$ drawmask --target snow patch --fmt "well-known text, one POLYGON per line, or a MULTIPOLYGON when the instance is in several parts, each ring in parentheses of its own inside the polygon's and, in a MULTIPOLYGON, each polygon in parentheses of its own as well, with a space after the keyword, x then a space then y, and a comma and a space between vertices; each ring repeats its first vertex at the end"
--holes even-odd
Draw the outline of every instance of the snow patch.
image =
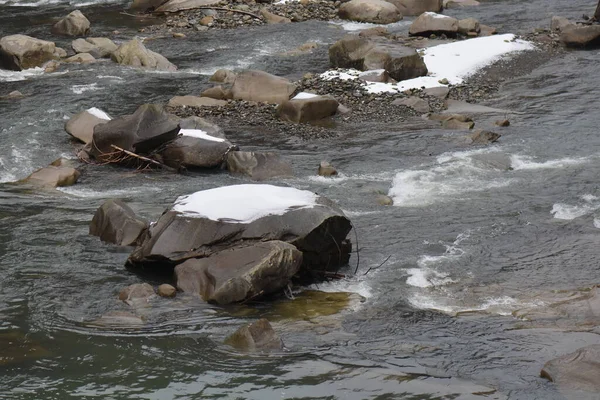
POLYGON ((86 110, 89 113, 98 118, 106 120, 111 120, 112 118, 105 112, 95 107, 93 107, 86 110))
POLYGON ((223 142, 226 140, 221 138, 220 138, 209 135, 206 131, 195 129, 182 129, 178 132, 184 136, 187 136, 192 137, 218 142, 223 142))
POLYGON ((176 200, 172 210, 180 213, 187 217, 198 218, 206 218, 217 221, 222 220, 243 223, 250 223, 265 216, 274 215, 282 215, 291 209, 310 208, 314 207, 318 196, 314 193, 289 187, 281 187, 264 184, 244 184, 228 186, 196 192, 190 195, 180 197, 176 200))
POLYGON ((311 93, 305 92, 301 92, 296 95, 296 96, 291 99, 294 100, 299 100, 308 99, 316 97, 318 97, 318 95, 311 93))

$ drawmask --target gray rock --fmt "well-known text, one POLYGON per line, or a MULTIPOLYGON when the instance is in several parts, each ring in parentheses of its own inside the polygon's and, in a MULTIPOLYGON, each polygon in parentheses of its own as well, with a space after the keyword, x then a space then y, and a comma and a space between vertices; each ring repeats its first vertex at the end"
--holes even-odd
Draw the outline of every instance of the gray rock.
POLYGON ((142 283, 140 284, 133 284, 121 290, 119 294, 119 300, 120 300, 134 307, 147 306, 150 300, 152 300, 156 295, 152 286, 146 283, 142 283))
POLYGON ((218 4, 220 0, 170 0, 156 8, 155 13, 171 13, 183 10, 186 10, 218 4))
POLYGON ((139 39, 136 38, 128 42, 121 44, 111 55, 111 59, 119 64, 128 65, 135 67, 164 71, 173 71, 177 70, 177 67, 168 61, 164 56, 147 49, 139 39))
POLYGON ((94 127, 100 124, 107 123, 111 118, 103 111, 93 108, 81 112, 69 119, 65 125, 65 131, 74 138, 86 144, 91 143, 93 138, 94 127))
POLYGON ((283 120, 298 123, 302 123, 313 122, 335 115, 339 104, 336 99, 329 95, 325 95, 302 99, 293 99, 282 102, 277 108, 277 115, 283 120))
POLYGON ((270 74, 262 71, 248 70, 237 75, 231 89, 233 99, 261 102, 265 102, 279 104, 290 99, 290 97, 298 87, 287 79, 270 74))
POLYGON ((551 20, 551 30, 554 32, 560 32, 570 27, 575 26, 575 24, 566 18, 564 17, 557 16, 553 16, 551 20))
POLYGON ((137 244, 141 240, 141 236, 145 233, 149 226, 146 221, 137 217, 132 209, 122 201, 117 199, 111 199, 104 202, 97 210, 90 224, 89 231, 89 235, 98 236, 102 241, 122 246, 132 246, 137 244))
POLYGON ((319 166, 318 171, 318 175, 327 177, 332 176, 334 176, 338 174, 337 170, 328 162, 326 161, 322 161, 319 166))
POLYGON ((291 23, 290 19, 270 12, 265 8, 264 8, 260 10, 260 14, 268 24, 278 24, 291 23))
POLYGON ((275 177, 286 176, 288 177, 293 175, 291 166, 280 157, 277 153, 271 152, 256 152, 232 151, 227 154, 226 160, 227 168, 230 173, 246 175, 252 179, 258 181, 267 180, 275 177))
POLYGON ((339 17, 343 19, 362 22, 385 24, 396 22, 402 19, 402 15, 396 7, 396 6, 387 1, 379 0, 350 0, 349 2, 343 3, 339 9, 339 17))
MULTIPOLYGON (((579 349, 572 353, 557 358, 546 363, 541 371, 541 377, 545 378, 555 383, 562 389, 590 392, 596 394, 600 393, 600 345, 592 345, 579 349)), ((582 394, 578 396, 568 396, 568 398, 587 398, 582 394)))
POLYGON ((209 79, 209 81, 212 82, 229 84, 234 83, 234 82, 237 76, 238 75, 234 72, 229 70, 223 69, 218 69, 209 79))
POLYGON ((202 92, 200 96, 219 100, 225 100, 230 99, 232 98, 232 94, 230 90, 228 89, 224 89, 221 85, 217 85, 217 86, 210 88, 207 89, 202 92))
POLYGON ((269 241, 248 246, 236 247, 218 252, 208 257, 200 259, 190 259, 175 267, 175 274, 177 281, 177 287, 185 293, 192 293, 198 295, 205 301, 220 304, 228 304, 251 299, 279 291, 288 285, 291 279, 298 271, 302 263, 302 253, 289 243, 278 241, 269 241))
POLYGON ((213 140, 198 137, 186 136, 184 135, 165 145, 163 150, 159 153, 161 161, 165 164, 174 168, 212 168, 219 167, 224 163, 226 154, 232 148, 236 148, 229 141, 215 137, 213 140))
POLYGON ((79 171, 70 167, 64 167, 48 166, 43 168, 42 168, 35 171, 25 179, 18 182, 21 183, 25 183, 48 188, 54 188, 74 185, 77 181, 80 175, 79 171))
POLYGON ((96 61, 96 60, 91 54, 87 53, 79 53, 64 60, 64 62, 71 63, 92 63, 96 61))
POLYGON ((596 47, 600 46, 600 25, 577 25, 575 26, 571 26, 561 32, 560 39, 563 44, 568 47, 596 47))
POLYGON ((443 0, 390 0, 389 2, 395 5, 398 9, 401 14, 405 16, 416 16, 420 15, 425 12, 438 12, 442 11, 443 7, 443 0))
POLYGON ((462 34, 466 35, 470 33, 478 33, 480 30, 480 26, 479 21, 473 18, 465 18, 467 19, 462 19, 458 21, 458 32, 462 34))
POLYGON ((179 123, 180 129, 194 129, 201 130, 205 131, 208 135, 223 139, 227 139, 223 131, 223 129, 207 120, 197 116, 193 116, 181 120, 179 123))
POLYGON ((432 34, 444 34, 448 36, 455 36, 458 32, 458 19, 431 12, 425 12, 418 17, 411 25, 409 29, 409 34, 412 35, 424 36, 428 37, 432 34))
POLYGON ((171 107, 215 107, 227 105, 227 101, 214 99, 207 97, 202 97, 186 95, 187 96, 176 96, 170 99, 167 105, 171 107))
POLYGON ((52 26, 51 33, 56 35, 75 36, 86 36, 90 29, 90 22, 83 14, 80 10, 75 10, 52 26))
POLYGON ((432 88, 427 88, 422 91, 426 94, 426 95, 436 97, 441 99, 445 99, 448 95, 450 90, 448 87, 434 87, 432 88))
POLYGON ((404 98, 394 100, 391 104, 396 105, 402 105, 413 109, 418 112, 422 113, 426 113, 430 112, 429 103, 425 100, 418 97, 410 97, 404 98))
POLYGON ((260 319, 260 320, 249 325, 243 326, 225 340, 225 343, 239 350, 244 351, 269 350, 279 350, 283 348, 283 343, 270 324, 266 319, 260 319))
POLYGON ((18 71, 41 66, 48 61, 58 58, 55 54, 56 47, 54 42, 45 41, 24 35, 11 35, 0 38, 0 68, 18 71))
POLYGON ((111 39, 105 38, 99 37, 101 38, 85 38, 87 39, 80 38, 73 41, 71 45, 72 49, 77 53, 90 53, 93 57, 98 58, 110 57, 110 56, 118 47, 111 39))

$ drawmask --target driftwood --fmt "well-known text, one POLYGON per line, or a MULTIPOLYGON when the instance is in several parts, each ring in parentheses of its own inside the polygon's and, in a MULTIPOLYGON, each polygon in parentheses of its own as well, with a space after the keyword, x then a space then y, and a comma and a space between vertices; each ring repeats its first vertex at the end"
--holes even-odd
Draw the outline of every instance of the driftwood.
POLYGON ((121 148, 115 145, 110 145, 111 147, 119 152, 121 152, 126 155, 140 160, 149 164, 151 164, 170 171, 174 172, 178 172, 177 169, 168 166, 157 161, 153 159, 142 156, 130 151, 121 148))
POLYGON ((262 19, 261 17, 255 14, 246 11, 226 8, 222 7, 200 6, 196 7, 193 7, 180 9, 175 11, 161 11, 159 12, 155 11, 152 13, 156 14, 160 14, 173 13, 183 11, 198 9, 207 9, 231 12, 238 13, 251 16, 252 17, 256 19, 262 19))

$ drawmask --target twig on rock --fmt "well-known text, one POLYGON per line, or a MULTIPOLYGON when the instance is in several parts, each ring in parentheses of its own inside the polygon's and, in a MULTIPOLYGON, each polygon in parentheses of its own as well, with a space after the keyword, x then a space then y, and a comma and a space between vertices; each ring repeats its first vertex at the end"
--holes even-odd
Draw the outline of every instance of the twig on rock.
POLYGON ((136 158, 148 163, 155 165, 159 167, 170 171, 176 172, 178 171, 174 168, 170 167, 155 160, 142 156, 130 151, 121 148, 113 144, 109 145, 114 149, 123 153, 127 155, 128 156, 136 158))

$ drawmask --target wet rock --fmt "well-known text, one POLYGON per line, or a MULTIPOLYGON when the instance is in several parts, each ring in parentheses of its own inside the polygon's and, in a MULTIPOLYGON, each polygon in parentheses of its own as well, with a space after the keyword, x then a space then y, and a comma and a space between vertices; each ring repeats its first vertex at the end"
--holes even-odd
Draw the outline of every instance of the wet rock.
POLYGON ((8 366, 21 364, 30 361, 50 356, 52 354, 40 344, 31 339, 29 336, 19 331, 13 330, 0 332, 0 367, 4 367, 8 366))
POLYGON ((575 24, 566 18, 564 17, 557 16, 553 16, 551 20, 551 30, 554 32, 560 32, 570 27, 575 26, 575 24))
POLYGON ((109 199, 102 204, 96 211, 90 224, 89 231, 90 235, 97 236, 104 242, 115 244, 121 246, 132 246, 137 244, 141 240, 141 236, 145 233, 149 226, 148 222, 137 217, 132 209, 122 201, 117 199, 109 199))
POLYGON ((249 246, 236 247, 218 252, 206 258, 188 260, 174 268, 177 281, 177 287, 184 292, 199 295, 204 301, 220 304, 228 304, 256 298, 260 296, 280 291, 289 284, 291 279, 298 271, 302 263, 302 253, 289 243, 278 241, 270 241, 249 246))
POLYGON ((132 266, 167 270, 188 259, 206 257, 225 249, 260 242, 279 240, 290 243, 303 253, 302 272, 308 274, 315 270, 319 271, 345 264, 348 260, 351 247, 344 244, 351 227, 350 223, 339 207, 329 200, 307 191, 269 185, 235 185, 197 192, 191 195, 180 197, 150 228, 142 244, 133 251, 127 262, 132 266))
POLYGON ((270 324, 266 319, 260 319, 260 320, 249 325, 243 326, 225 340, 225 344, 229 345, 239 350, 244 351, 271 350, 279 350, 283 348, 283 343, 270 324))
POLYGON ((505 120, 497 120, 495 121, 495 125, 501 127, 506 127, 510 126, 510 121, 507 119, 503 119, 505 120))
POLYGON ((425 100, 415 96, 412 97, 397 99, 392 102, 393 105, 400 105, 412 108, 414 110, 420 113, 426 113, 430 112, 429 103, 425 100))
POLYGON ((153 11, 161 5, 167 1, 165 0, 133 0, 133 1, 130 7, 131 10, 135 10, 143 12, 153 11))
POLYGON ((54 53, 56 48, 55 43, 38 39, 28 36, 19 34, 2 37, 0 40, 0 68, 18 71, 41 66, 48 61, 57 58, 54 53))
POLYGON ((232 98, 232 94, 230 90, 225 89, 220 85, 204 90, 201 94, 201 97, 205 97, 214 99, 219 100, 225 100, 230 99, 232 98))
POLYGON ((234 99, 250 101, 274 103, 279 104, 289 99, 291 95, 295 92, 297 86, 288 80, 262 71, 248 70, 238 74, 231 88, 231 92, 234 99))
POLYGON ((338 174, 337 170, 328 162, 326 161, 322 161, 319 166, 318 171, 318 175, 327 177, 332 176, 334 176, 338 174))
POLYGON ((18 182, 30 184, 47 188, 54 188, 74 185, 77 181, 80 175, 79 171, 73 168, 49 166, 36 170, 28 177, 18 182))
POLYGON ((204 26, 212 26, 212 25, 214 21, 214 16, 205 16, 199 20, 199 25, 204 26))
POLYGON ((135 314, 127 311, 110 311, 94 321, 90 322, 91 325, 114 328, 137 328, 143 325, 144 323, 143 319, 135 314))
POLYGON ((356 293, 342 292, 326 292, 315 290, 305 290, 298 294, 291 300, 282 300, 275 303, 272 310, 268 314, 269 319, 277 321, 282 320, 309 321, 316 324, 320 318, 338 314, 351 307, 359 304, 365 299, 356 293))
POLYGON ((430 120, 439 121, 443 122, 449 120, 455 120, 461 122, 471 122, 472 118, 466 115, 458 114, 431 114, 429 117, 430 120))
POLYGON ((343 19, 362 22, 385 24, 396 22, 402 19, 402 15, 398 10, 396 6, 388 2, 381 0, 350 0, 349 2, 343 3, 339 9, 339 17, 343 19))
POLYGON ((562 31, 560 36, 560 40, 566 47, 598 47, 600 44, 600 25, 579 25, 575 26, 569 27, 567 29, 562 31))
POLYGON ((158 287, 157 294, 162 297, 171 298, 176 296, 176 288, 169 284, 162 284, 158 287))
POLYGON ((393 199, 387 195, 379 194, 376 199, 377 203, 384 206, 389 206, 393 205, 393 199))
POLYGON ((268 11, 268 10, 264 8, 260 10, 260 14, 268 24, 277 24, 290 23, 291 21, 289 18, 283 17, 272 13, 268 11))
POLYGON ((225 155, 233 146, 228 140, 211 136, 201 130, 193 130, 183 129, 179 132, 184 134, 173 141, 165 145, 163 150, 159 153, 161 161, 165 164, 174 168, 211 168, 220 167, 224 162, 225 155))
POLYGON ((494 132, 482 130, 478 130, 470 135, 471 144, 476 144, 485 145, 493 143, 497 141, 501 136, 501 135, 494 132))
POLYGON ((67 51, 59 47, 55 47, 54 56, 59 59, 62 58, 66 58, 68 54, 67 55, 67 51))
POLYGON ((59 68, 60 64, 60 62, 53 60, 52 60, 43 65, 44 73, 50 73, 54 72, 59 68))
POLYGON ((96 60, 91 54, 87 53, 79 53, 64 60, 65 62, 70 63, 92 63, 96 61, 96 60))
POLYGON ((402 15, 407 16, 416 16, 420 15, 425 12, 438 12, 442 11, 443 7, 443 0, 390 0, 390 3, 394 4, 398 9, 402 15))
POLYGON ((476 6, 480 5, 480 2, 476 0, 444 0, 444 5, 443 3, 444 8, 458 8, 472 6, 476 6))
POLYGON ((123 289, 119 293, 118 299, 130 305, 136 307, 142 306, 146 306, 156 295, 152 286, 146 283, 142 283, 138 284, 133 284, 123 289))
POLYGON ((207 97, 201 97, 186 95, 188 96, 176 96, 170 99, 167 105, 171 107, 216 107, 226 105, 228 101, 214 99, 207 97))
POLYGON ((380 26, 376 26, 376 27, 366 29, 359 32, 359 36, 368 38, 371 37, 376 37, 378 36, 385 37, 389 36, 389 31, 384 27, 380 26))
POLYGON ((84 39, 82 38, 74 40, 71 45, 72 49, 77 53, 90 53, 93 57, 98 58, 110 57, 110 56, 118 47, 113 41, 107 38, 98 37, 98 38, 93 37, 84 39))
POLYGON ((454 18, 431 12, 425 12, 418 17, 411 25, 409 29, 409 34, 415 36, 423 36, 428 37, 433 34, 450 36, 452 37, 456 35, 458 31, 458 20, 454 18))
POLYGON ((94 145, 91 149, 90 155, 99 161, 110 161, 115 149, 112 145, 141 155, 149 153, 164 144, 175 139, 179 131, 178 118, 166 113, 161 105, 146 104, 139 107, 133 114, 120 117, 94 127, 93 139, 94 145))
POLYGON ((90 108, 90 109, 83 111, 69 119, 65 125, 65 131, 74 138, 86 144, 91 143, 92 142, 94 127, 107 122, 111 120, 111 117, 103 111, 96 108, 90 108))
POLYGON ((478 33, 480 30, 480 26, 479 21, 473 18, 465 18, 467 19, 462 19, 458 21, 458 32, 462 34, 466 35, 470 33, 478 33))
POLYGON ((462 121, 459 119, 451 117, 442 121, 442 126, 444 129, 463 130, 467 130, 472 129, 475 125, 473 121, 462 121))
MULTIPOLYGON (((545 378, 557 384, 562 389, 589 392, 597 394, 600 393, 600 345, 592 345, 579 349, 572 353, 557 358, 546 363, 541 371, 541 377, 545 378)), ((569 398, 585 398, 575 396, 573 397, 569 396, 569 398)))
POLYGON ((173 33, 173 38, 185 38, 186 36, 185 34, 181 33, 173 33))
POLYGON ((209 135, 215 137, 223 139, 227 139, 224 133, 222 128, 215 124, 203 118, 195 116, 193 116, 180 120, 179 125, 181 129, 186 129, 201 130, 205 132, 209 135))
POLYGON ((2 96, 0 96, 0 100, 1 100, 20 99, 26 97, 19 91, 16 90, 11 92, 6 95, 2 96))
POLYGON ((156 8, 155 13, 172 13, 177 11, 184 10, 193 9, 198 7, 202 7, 219 4, 220 0, 168 0, 163 4, 156 8))
POLYGON ((258 152, 230 151, 226 157, 226 162, 227 168, 230 173, 242 174, 247 176, 256 181, 267 180, 276 177, 293 175, 291 166, 280 157, 277 153, 271 152, 258 152))
POLYGON ((73 36, 86 36, 90 29, 90 22, 83 14, 80 10, 75 10, 52 26, 51 33, 56 35, 73 36))
POLYGON ((387 71, 392 78, 398 81, 414 78, 428 74, 427 68, 423 60, 415 49, 399 44, 398 42, 378 37, 369 39, 353 35, 347 35, 330 47, 329 52, 330 63, 335 68, 353 68, 365 71, 383 69, 387 71))
POLYGON ((111 59, 116 62, 123 65, 129 65, 135 67, 164 71, 174 71, 178 68, 168 61, 164 56, 147 49, 139 39, 136 38, 128 42, 121 44, 111 55, 111 59))
POLYGON ((237 76, 238 75, 234 72, 229 70, 223 69, 218 69, 209 79, 209 81, 219 83, 230 84, 234 83, 235 80, 237 76))
POLYGON ((336 99, 329 95, 325 95, 323 96, 316 96, 308 98, 287 100, 281 103, 277 108, 277 115, 283 120, 298 123, 304 123, 317 121, 334 115, 336 112, 338 107, 338 103, 336 99))

